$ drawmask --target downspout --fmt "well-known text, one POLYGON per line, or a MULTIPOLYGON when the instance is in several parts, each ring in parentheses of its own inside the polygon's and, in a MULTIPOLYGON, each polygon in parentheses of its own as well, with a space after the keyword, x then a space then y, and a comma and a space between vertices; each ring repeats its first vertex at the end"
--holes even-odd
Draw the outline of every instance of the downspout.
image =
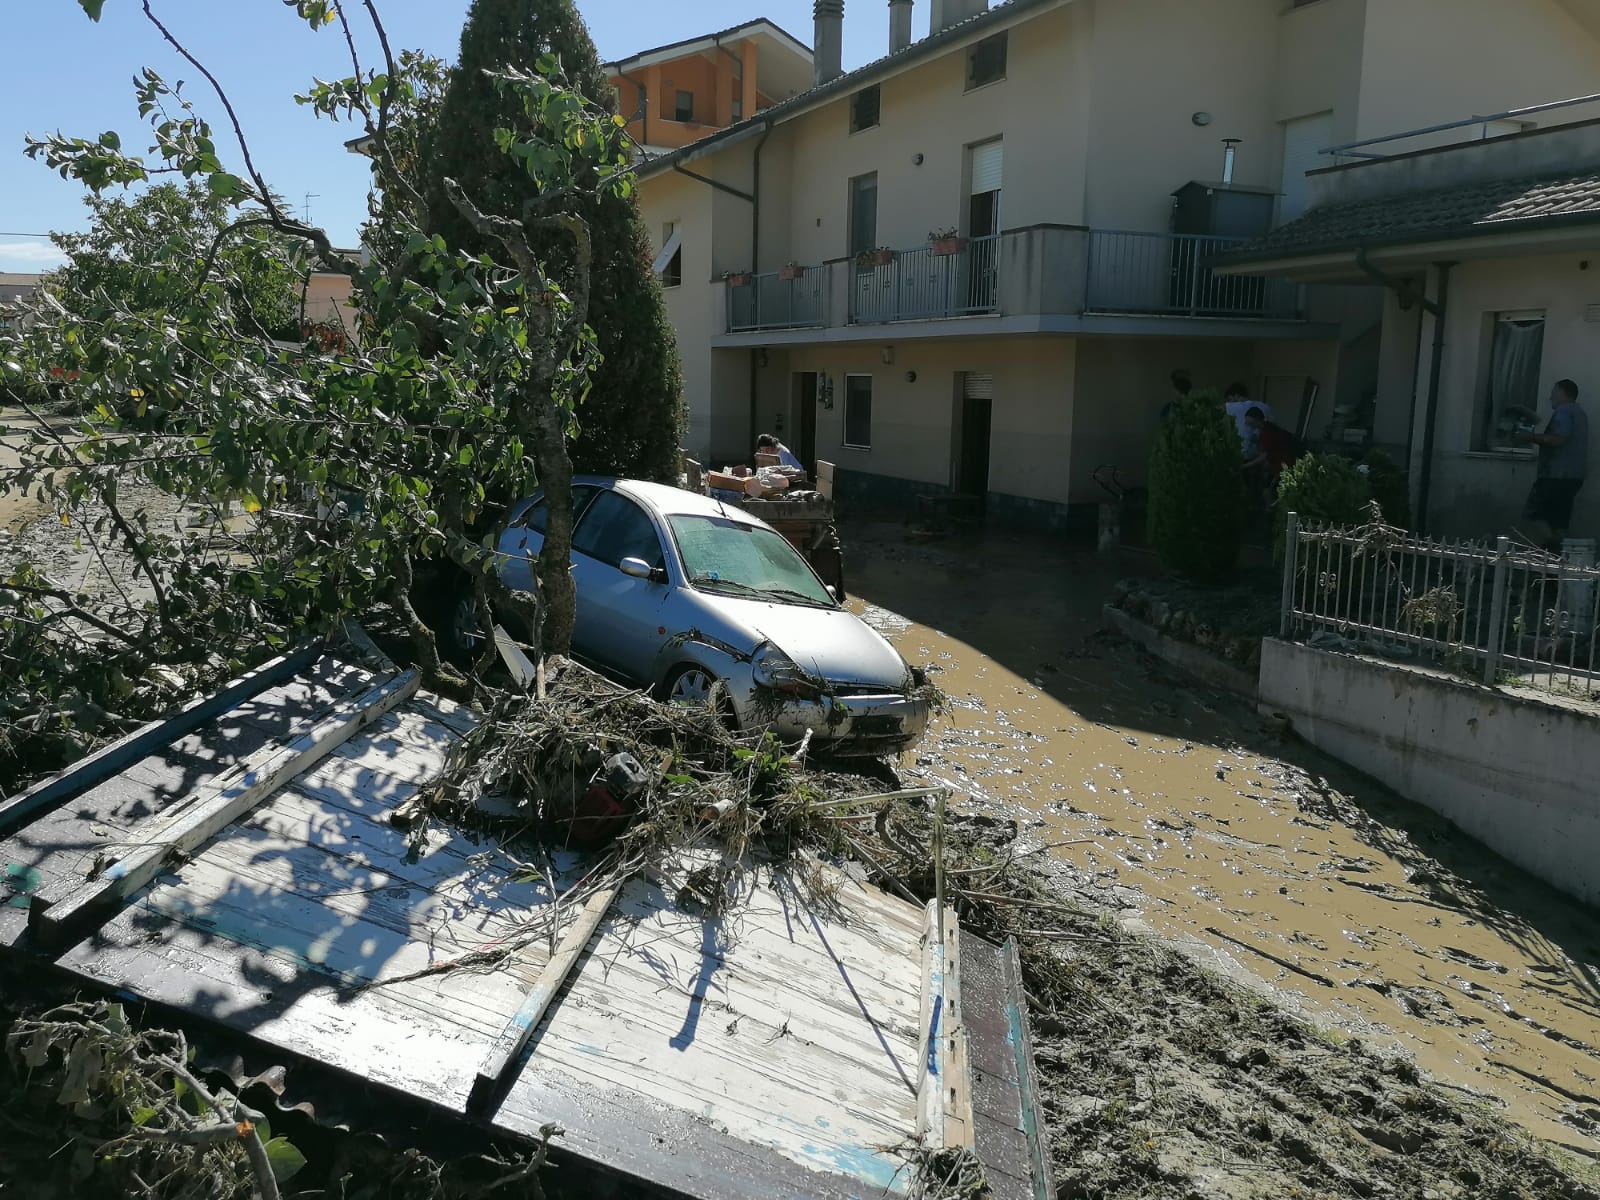
POLYGON ((1423 433, 1422 460, 1419 476, 1417 521, 1419 532, 1427 533, 1429 502, 1437 412, 1440 393, 1440 378, 1445 344, 1450 275, 1455 263, 1446 261, 1434 264, 1439 274, 1436 301, 1432 309, 1435 322, 1431 372, 1423 433))
MULTIPOLYGON (((769 122, 755 145, 753 154, 752 209, 752 249, 750 258, 752 275, 758 271, 761 220, 761 163, 764 147, 771 134, 772 127, 769 122)), ((758 434, 758 392, 759 350, 754 348, 749 351, 749 439, 752 446, 758 434)))

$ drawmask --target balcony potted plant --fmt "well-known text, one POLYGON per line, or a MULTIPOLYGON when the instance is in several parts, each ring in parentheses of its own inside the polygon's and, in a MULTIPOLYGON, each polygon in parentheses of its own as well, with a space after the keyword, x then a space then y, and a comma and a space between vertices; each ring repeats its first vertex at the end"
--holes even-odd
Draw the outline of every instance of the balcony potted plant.
POLYGON ((894 249, 887 247, 879 247, 860 251, 855 258, 856 267, 865 269, 889 266, 894 262, 895 256, 894 249))
POLYGON ((795 261, 791 261, 780 268, 779 274, 781 279, 785 281, 798 281, 804 277, 805 267, 795 261))
POLYGON ((929 232, 928 238, 934 256, 949 256, 961 253, 967 246, 967 239, 960 237, 957 228, 947 227, 929 232))
POLYGON ((746 270, 725 271, 720 278, 730 287, 740 288, 750 286, 753 280, 751 272, 746 270))

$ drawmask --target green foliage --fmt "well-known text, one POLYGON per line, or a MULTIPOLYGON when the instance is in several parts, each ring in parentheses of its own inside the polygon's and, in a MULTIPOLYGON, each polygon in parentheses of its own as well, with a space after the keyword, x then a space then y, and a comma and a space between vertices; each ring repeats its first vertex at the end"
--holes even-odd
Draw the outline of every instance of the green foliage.
POLYGON ((1297 513, 1302 528, 1337 527, 1358 527, 1368 522, 1367 506, 1373 497, 1368 479, 1351 460, 1337 455, 1306 455, 1285 471, 1280 478, 1276 525, 1276 544, 1281 558, 1287 513, 1297 513))
POLYGON ((1403 469, 1383 450, 1374 448, 1364 456, 1361 465, 1366 468, 1367 479, 1372 498, 1379 506, 1386 524, 1402 529, 1409 528, 1411 522, 1409 473, 1403 469))
MULTIPOLYGON (((485 211, 520 216, 526 203, 548 189, 528 175, 536 163, 503 153, 507 139, 518 140, 536 154, 551 153, 550 142, 522 107, 498 85, 496 76, 508 70, 539 70, 561 79, 574 94, 609 115, 615 115, 615 98, 574 0, 474 0, 462 36, 460 62, 451 73, 432 126, 450 131, 448 137, 427 139, 433 152, 420 187, 427 202, 426 229, 469 253, 494 249, 448 199, 443 180, 455 179, 480 198, 485 211)), ((586 219, 593 239, 594 265, 592 307, 600 362, 578 419, 572 457, 576 470, 668 481, 675 478, 685 419, 676 340, 652 266, 651 246, 629 188, 594 189, 594 163, 580 156, 572 163, 575 195, 559 207, 586 219)), ((557 229, 534 233, 534 250, 559 273, 570 266, 572 247, 557 229)))
MULTIPOLYGON (((247 161, 231 171, 198 109, 149 69, 135 79, 136 99, 153 135, 148 155, 129 154, 120 135, 32 139, 26 152, 89 190, 106 225, 86 235, 65 302, 45 306, 28 328, 0 334, 0 384, 25 398, 58 381, 83 417, 71 431, 40 430, 0 487, 36 490, 111 571, 112 588, 82 596, 27 563, 0 583, 0 676, 12 684, 0 709, 0 754, 13 780, 63 763, 146 714, 140 698, 151 664, 193 664, 197 684, 299 633, 333 631, 342 619, 384 605, 408 632, 433 687, 468 684, 439 662, 436 643, 411 605, 419 566, 452 558, 513 611, 527 604, 570 631, 572 596, 565 549, 555 551, 555 514, 571 472, 564 443, 598 357, 589 315, 587 227, 560 205, 630 187, 623 133, 612 118, 556 79, 521 70, 490 81, 521 132, 487 140, 551 212, 496 212, 463 188, 455 200, 498 238, 470 255, 421 225, 419 203, 392 203, 385 214, 392 253, 362 266, 339 255, 322 232, 294 220, 247 161), (351 275, 369 334, 360 346, 287 351, 267 336, 251 288, 281 271, 285 236, 322 267, 351 275), (477 540, 494 499, 524 495, 541 481, 552 494, 549 575, 538 602, 499 589, 492 538, 477 540), (166 512, 209 512, 238 501, 254 519, 241 533, 192 537, 181 522, 150 519, 149 497, 166 493, 166 512), (558 225, 567 241, 562 263, 550 266, 530 251, 513 216, 558 225), (163 176, 190 181, 148 202, 103 194, 163 176), (201 246, 223 224, 236 227, 214 257, 201 246)), ((301 100, 326 117, 359 121, 375 140, 387 181, 404 192, 387 136, 390 116, 413 108, 429 87, 430 62, 416 55, 385 71, 317 85, 301 100)), ((297 14, 314 26, 347 20, 341 9, 303 2, 297 14)))
POLYGON ((1150 462, 1148 525, 1150 541, 1164 565, 1190 578, 1209 582, 1229 575, 1237 565, 1245 514, 1241 450, 1237 430, 1215 391, 1200 391, 1173 406, 1160 428, 1150 462))
POLYGON ((257 225, 222 234, 237 219, 260 219, 261 211, 240 213, 219 187, 190 182, 156 184, 134 197, 90 194, 85 199, 92 218, 87 233, 52 235, 52 240, 67 256, 66 264, 49 275, 45 288, 73 316, 92 322, 121 307, 129 311, 157 313, 186 306, 197 299, 228 307, 245 326, 282 340, 299 340, 303 286, 308 268, 300 245, 257 225), (217 255, 203 281, 201 275, 215 245, 217 255))

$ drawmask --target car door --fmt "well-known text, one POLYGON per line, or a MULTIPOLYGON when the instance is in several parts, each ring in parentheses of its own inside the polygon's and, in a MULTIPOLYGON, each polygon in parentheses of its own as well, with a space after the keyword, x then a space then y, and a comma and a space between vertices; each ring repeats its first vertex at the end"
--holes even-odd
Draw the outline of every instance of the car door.
MULTIPOLYGON (((540 496, 514 515, 497 546, 503 558, 500 568, 502 579, 508 587, 528 591, 534 591, 533 573, 536 558, 542 548, 547 516, 546 501, 540 496)), ((573 488, 573 511, 575 525, 600 490, 591 485, 578 485, 573 488)))
POLYGON ((577 592, 577 608, 573 647, 579 654, 638 683, 650 683, 656 659, 669 634, 662 628, 662 611, 672 591, 664 576, 658 580, 633 578, 622 573, 620 563, 626 558, 640 558, 656 569, 664 568, 665 558, 661 538, 651 517, 640 505, 616 491, 601 491, 587 508, 574 534, 573 570, 577 592))

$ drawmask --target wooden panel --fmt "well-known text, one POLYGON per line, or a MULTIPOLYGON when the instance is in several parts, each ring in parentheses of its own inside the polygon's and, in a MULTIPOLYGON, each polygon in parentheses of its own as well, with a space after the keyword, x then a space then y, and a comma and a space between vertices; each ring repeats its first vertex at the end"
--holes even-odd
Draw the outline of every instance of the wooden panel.
POLYGON ((353 994, 335 989, 324 975, 304 970, 280 958, 230 944, 209 933, 152 916, 136 907, 121 913, 61 959, 60 964, 103 987, 130 991, 146 999, 206 1018, 294 1054, 458 1110, 464 1105, 468 1083, 488 1041, 468 1038, 445 1006, 410 1003, 383 988, 353 994))
POLYGON ((97 751, 60 773, 0 803, 0 834, 11 833, 36 817, 156 751, 240 703, 244 699, 287 678, 306 667, 317 655, 316 647, 306 647, 267 662, 235 680, 211 696, 191 702, 171 716, 149 724, 97 751))
POLYGON ((415 693, 421 677, 412 670, 378 686, 326 718, 291 744, 250 758, 238 768, 195 793, 192 804, 176 808, 171 819, 140 826, 137 845, 124 854, 98 878, 86 884, 70 898, 48 908, 35 904, 29 912, 36 935, 53 942, 76 936, 110 906, 140 889, 158 874, 164 862, 195 849, 293 777, 322 760, 354 734, 415 693))
POLYGON ((805 901, 781 875, 737 899, 727 920, 674 910, 671 868, 661 884, 633 880, 558 1004, 535 1036, 528 1062, 506 1101, 513 1111, 532 1095, 584 1086, 627 1094, 630 1106, 695 1114, 736 1140, 767 1148, 806 1170, 849 1175, 874 1192, 904 1187, 903 1161, 888 1148, 903 1145, 915 1130, 918 972, 914 951, 916 910, 847 883, 825 913, 805 901))

